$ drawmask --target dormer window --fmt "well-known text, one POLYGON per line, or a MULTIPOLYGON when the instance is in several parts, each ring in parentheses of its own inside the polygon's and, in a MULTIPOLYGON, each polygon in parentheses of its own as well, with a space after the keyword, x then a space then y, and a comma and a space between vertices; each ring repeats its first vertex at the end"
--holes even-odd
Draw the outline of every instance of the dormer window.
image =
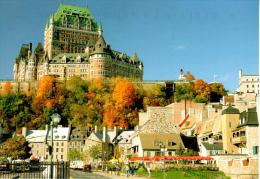
POLYGON ((78 63, 81 63, 81 56, 78 55, 76 59, 77 64, 78 63))
POLYGON ((66 63, 66 58, 65 54, 62 58, 61 62, 64 63, 66 63))

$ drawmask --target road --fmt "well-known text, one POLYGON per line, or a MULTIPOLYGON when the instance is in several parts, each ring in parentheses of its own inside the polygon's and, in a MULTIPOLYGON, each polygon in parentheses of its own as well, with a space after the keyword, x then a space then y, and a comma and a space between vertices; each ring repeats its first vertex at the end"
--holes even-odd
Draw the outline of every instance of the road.
POLYGON ((107 173, 95 172, 87 173, 89 172, 84 172, 76 170, 70 170, 70 175, 71 179, 80 179, 84 178, 91 179, 116 179, 114 178, 119 179, 146 179, 142 177, 130 176, 128 177, 124 176, 120 176, 108 174, 107 173))

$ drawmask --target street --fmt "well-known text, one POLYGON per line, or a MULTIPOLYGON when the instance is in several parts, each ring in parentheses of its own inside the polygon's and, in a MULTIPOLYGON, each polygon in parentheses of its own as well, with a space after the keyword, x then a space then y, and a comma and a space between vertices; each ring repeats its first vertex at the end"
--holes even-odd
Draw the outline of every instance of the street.
POLYGON ((144 177, 128 176, 130 177, 122 176, 112 175, 110 174, 98 172, 91 172, 91 173, 79 171, 77 170, 70 170, 70 178, 73 179, 81 178, 94 179, 116 179, 114 178, 119 179, 145 179, 144 177))

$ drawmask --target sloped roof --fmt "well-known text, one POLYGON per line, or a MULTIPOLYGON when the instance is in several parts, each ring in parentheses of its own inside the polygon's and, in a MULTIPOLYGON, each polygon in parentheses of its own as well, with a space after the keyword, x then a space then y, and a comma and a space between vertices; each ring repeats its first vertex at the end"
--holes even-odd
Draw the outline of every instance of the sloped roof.
POLYGON ((214 119, 212 119, 205 121, 203 124, 203 128, 201 133, 203 134, 207 133, 211 133, 214 125, 214 119))
POLYGON ((47 130, 28 130, 27 133, 26 137, 26 141, 30 142, 28 143, 37 142, 44 142, 45 140, 45 138, 47 134, 47 130))
POLYGON ((55 56, 55 57, 51 59, 50 63, 62 63, 62 60, 65 56, 66 60, 66 63, 78 63, 77 60, 78 56, 79 57, 81 58, 81 62, 80 63, 84 62, 87 63, 89 62, 89 59, 87 54, 83 53, 61 53, 63 54, 59 54, 55 56))
POLYGON ((128 144, 132 143, 130 141, 131 136, 133 135, 135 131, 134 130, 130 130, 128 131, 124 131, 119 135, 118 135, 116 139, 118 139, 119 142, 117 143, 121 144, 130 143, 128 144))
POLYGON ((173 122, 171 114, 171 108, 169 108, 163 107, 165 108, 157 107, 153 107, 154 110, 148 111, 148 120, 144 125, 140 127, 139 133, 149 134, 150 133, 167 133, 171 134, 175 133, 179 134, 180 132, 180 130, 178 126, 173 122))
POLYGON ((203 144, 207 151, 208 150, 223 150, 223 143, 212 143, 214 144, 204 143, 203 141, 202 146, 203 144))
POLYGON ((151 133, 147 134, 141 134, 139 135, 141 143, 143 149, 160 149, 160 146, 156 145, 155 146, 155 141, 158 141, 163 142, 163 146, 164 144, 167 149, 178 149, 180 146, 184 148, 184 146, 181 138, 179 134, 166 134, 151 133), (168 146, 168 142, 170 141, 176 143, 176 145, 172 146, 168 146))
POLYGON ((213 134, 216 134, 223 131, 222 130, 221 116, 219 115, 214 118, 214 122, 212 130, 213 134))
POLYGON ((73 21, 75 17, 75 20, 77 19, 76 17, 80 17, 79 20, 79 21, 82 20, 84 24, 85 23, 87 23, 82 19, 90 19, 91 21, 92 29, 97 30, 97 24, 92 16, 90 12, 87 8, 79 6, 71 5, 61 3, 58 9, 52 18, 53 18, 54 23, 60 25, 62 24, 62 21, 64 17, 64 16, 68 15, 66 16, 70 17, 73 21))

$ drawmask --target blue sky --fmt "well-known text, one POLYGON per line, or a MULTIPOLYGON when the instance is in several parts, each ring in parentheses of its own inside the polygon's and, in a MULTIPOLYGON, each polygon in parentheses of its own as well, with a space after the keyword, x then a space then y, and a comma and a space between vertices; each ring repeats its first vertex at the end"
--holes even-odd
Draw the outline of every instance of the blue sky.
POLYGON ((212 82, 216 74, 216 81, 223 82, 226 88, 230 90, 236 90, 238 83, 238 71, 241 67, 246 74, 258 74, 258 0, 166 0, 162 1, 156 0, 133 0, 129 1, 123 0, 75 0, 71 1, 65 0, 46 0, 42 1, 38 0, 0 0, 0 79, 12 79, 12 67, 15 58, 18 54, 21 44, 25 43, 32 42, 35 47, 38 42, 43 42, 45 24, 50 14, 55 12, 61 2, 74 5, 86 6, 87 5, 97 22, 101 21, 103 26, 105 40, 111 45, 113 49, 121 51, 131 56, 135 51, 144 63, 144 80, 173 80, 178 78, 180 68, 183 68, 185 72, 190 71, 198 79, 203 79, 208 82, 212 82))

